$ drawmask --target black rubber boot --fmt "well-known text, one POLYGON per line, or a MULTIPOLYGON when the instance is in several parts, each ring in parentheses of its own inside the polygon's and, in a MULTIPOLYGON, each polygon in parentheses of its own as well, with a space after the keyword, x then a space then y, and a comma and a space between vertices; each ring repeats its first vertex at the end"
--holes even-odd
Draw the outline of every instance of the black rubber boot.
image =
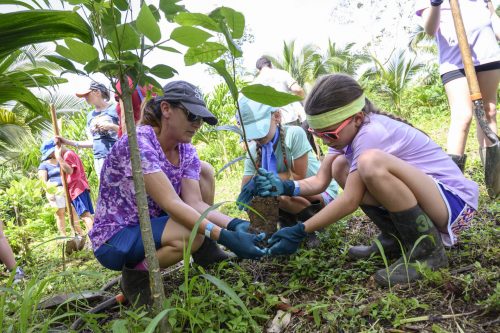
POLYGON ((216 242, 209 238, 205 237, 203 242, 199 249, 194 253, 192 255, 193 261, 197 264, 205 268, 207 268, 217 263, 230 258, 233 256, 223 250, 218 246, 216 242))
POLYGON ((386 268, 377 271, 374 277, 376 282, 381 285, 386 286, 412 282, 422 277, 417 268, 417 261, 422 265, 424 265, 433 270, 448 266, 448 261, 438 230, 424 211, 417 205, 405 211, 390 214, 395 226, 402 238, 403 243, 405 247, 406 254, 386 269, 386 268), (405 257, 407 263, 405 265, 405 257))
POLYGON ((297 216, 294 214, 288 212, 281 209, 279 209, 279 211, 278 224, 279 228, 289 227, 293 226, 298 223, 297 222, 297 216))
POLYGON ((467 155, 465 154, 461 156, 452 154, 448 154, 450 157, 457 165, 462 172, 463 173, 464 171, 467 158, 467 155))
POLYGON ((128 267, 124 266, 122 270, 122 277, 120 283, 120 287, 125 297, 129 303, 135 305, 136 307, 140 307, 144 305, 148 306, 148 307, 152 305, 149 277, 149 272, 147 271, 133 269, 128 267))
MULTIPOLYGON (((400 238, 399 234, 387 210, 378 207, 366 205, 359 206, 363 211, 379 229, 381 232, 377 237, 383 247, 386 258, 397 258, 401 253, 401 248, 396 238, 400 238)), ((368 258, 372 255, 379 254, 379 250, 375 242, 373 241, 369 246, 361 245, 351 247, 348 251, 349 256, 354 259, 364 259, 368 258)))
MULTIPOLYGON (((297 220, 303 222, 308 220, 323 208, 323 204, 319 201, 311 202, 311 205, 305 208, 297 214, 297 220)), ((311 249, 319 247, 321 242, 316 234, 323 231, 323 229, 312 233, 309 233, 305 240, 305 248, 311 249)))

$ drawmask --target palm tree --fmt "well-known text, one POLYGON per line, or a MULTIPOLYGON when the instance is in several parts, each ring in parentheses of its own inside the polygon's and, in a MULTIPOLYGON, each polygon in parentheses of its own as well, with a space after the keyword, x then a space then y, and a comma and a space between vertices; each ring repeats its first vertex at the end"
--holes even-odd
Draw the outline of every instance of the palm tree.
POLYGON ((362 80, 377 80, 380 84, 381 91, 388 96, 396 109, 396 113, 401 114, 401 101, 402 97, 413 77, 423 66, 423 64, 417 63, 415 57, 408 57, 405 51, 401 50, 397 51, 391 56, 386 64, 384 64, 372 55, 374 66, 366 71, 362 76, 362 80))
POLYGON ((344 73, 355 77, 357 76, 357 72, 360 66, 370 61, 371 57, 363 52, 361 53, 354 53, 352 50, 356 43, 349 43, 344 48, 338 47, 336 43, 329 40, 326 54, 324 55, 323 68, 324 73, 344 73))
POLYGON ((295 42, 293 39, 290 43, 283 42, 283 49, 281 57, 269 57, 275 68, 282 69, 290 73, 290 74, 302 88, 307 83, 313 82, 318 75, 321 68, 322 60, 317 47, 311 44, 305 45, 296 55, 295 42))

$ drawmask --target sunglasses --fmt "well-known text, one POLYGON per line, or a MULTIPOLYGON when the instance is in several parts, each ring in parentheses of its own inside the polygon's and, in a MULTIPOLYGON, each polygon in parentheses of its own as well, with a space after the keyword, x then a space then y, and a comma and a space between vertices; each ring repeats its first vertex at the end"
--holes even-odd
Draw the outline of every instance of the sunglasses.
POLYGON ((178 108, 182 110, 186 115, 188 122, 194 123, 195 122, 201 122, 203 121, 203 117, 196 115, 192 113, 186 108, 181 104, 179 104, 178 108))
POLYGON ((338 128, 333 131, 316 132, 313 128, 308 128, 308 131, 315 136, 316 136, 322 139, 334 140, 338 140, 339 138, 339 133, 351 122, 354 117, 350 117, 343 121, 338 128))

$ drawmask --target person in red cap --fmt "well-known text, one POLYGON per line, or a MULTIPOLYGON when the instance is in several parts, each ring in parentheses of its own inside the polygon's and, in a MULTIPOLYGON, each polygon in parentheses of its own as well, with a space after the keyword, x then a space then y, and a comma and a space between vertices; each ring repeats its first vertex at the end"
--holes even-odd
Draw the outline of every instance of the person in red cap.
POLYGON ((78 141, 66 139, 62 137, 58 137, 63 144, 76 147, 89 148, 93 148, 94 158, 94 163, 95 171, 99 180, 103 163, 105 158, 118 138, 117 134, 119 127, 119 118, 116 112, 116 106, 109 102, 110 98, 109 90, 102 83, 93 82, 88 89, 80 93, 76 93, 76 97, 85 98, 86 102, 95 108, 87 114, 87 124, 86 128, 88 140, 78 141))
MULTIPOLYGON (((132 95, 132 104, 134 119, 135 124, 139 121, 141 113, 141 105, 144 100, 146 96, 147 92, 150 88, 146 88, 138 85, 135 87, 132 86, 132 79, 128 77, 129 88, 130 88, 132 95)), ((124 113, 122 113, 123 103, 118 95, 122 93, 120 80, 116 84, 116 89, 118 93, 115 93, 115 101, 117 102, 116 111, 119 119, 118 138, 127 133, 124 113)))

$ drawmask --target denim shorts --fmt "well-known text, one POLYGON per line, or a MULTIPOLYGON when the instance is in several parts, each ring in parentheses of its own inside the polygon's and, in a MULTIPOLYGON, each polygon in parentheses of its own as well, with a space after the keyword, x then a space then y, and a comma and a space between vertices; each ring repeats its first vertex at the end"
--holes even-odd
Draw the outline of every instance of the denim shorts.
POLYGON ((86 211, 90 213, 90 214, 94 214, 94 211, 89 191, 87 189, 83 192, 72 201, 72 205, 74 206, 75 210, 78 215, 79 216, 83 215, 86 211))
MULTIPOLYGON (((139 263, 145 258, 145 252, 139 223, 138 225, 125 227, 118 232, 109 239, 94 252, 96 259, 105 267, 112 270, 121 271, 124 265, 128 267, 132 268, 139 263)), ((151 219, 151 223, 155 248, 158 249, 161 247, 161 238, 169 217, 168 215, 167 215, 151 219)))
POLYGON ((448 210, 449 215, 447 228, 448 232, 446 233, 440 233, 443 244, 449 247, 454 245, 457 243, 460 232, 469 228, 471 222, 476 212, 476 210, 466 203, 457 195, 448 189, 441 183, 434 179, 441 194, 441 195, 445 202, 448 210))

